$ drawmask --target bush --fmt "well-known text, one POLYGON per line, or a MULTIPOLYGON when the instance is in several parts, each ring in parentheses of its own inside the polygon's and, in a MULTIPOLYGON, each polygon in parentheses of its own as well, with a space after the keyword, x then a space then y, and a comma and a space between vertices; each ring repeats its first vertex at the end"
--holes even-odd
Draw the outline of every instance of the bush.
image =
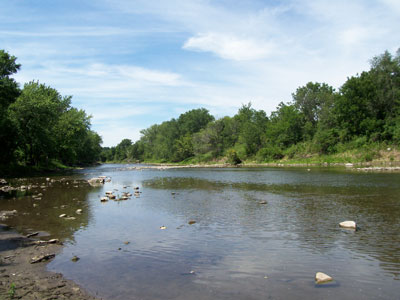
POLYGON ((237 153, 234 149, 229 149, 227 152, 227 161, 229 164, 236 165, 240 164, 242 162, 237 153))
POLYGON ((257 159, 260 161, 265 161, 278 160, 283 158, 284 156, 282 151, 278 146, 274 145, 267 145, 267 146, 259 150, 257 154, 257 159))

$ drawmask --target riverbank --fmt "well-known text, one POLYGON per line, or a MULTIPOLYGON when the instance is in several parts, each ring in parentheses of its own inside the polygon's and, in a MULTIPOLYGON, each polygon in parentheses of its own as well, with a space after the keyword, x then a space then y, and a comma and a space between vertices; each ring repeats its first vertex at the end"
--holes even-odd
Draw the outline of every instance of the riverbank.
POLYGON ((56 255, 62 250, 62 244, 58 243, 41 243, 39 238, 28 238, 19 234, 15 231, 4 225, 0 225, 0 299, 33 299, 42 299, 40 300, 60 299, 95 300, 96 299, 74 282, 66 279, 60 273, 53 273, 46 270, 46 264, 49 260, 45 260, 35 263, 31 263, 33 258, 39 259, 42 257, 56 255))

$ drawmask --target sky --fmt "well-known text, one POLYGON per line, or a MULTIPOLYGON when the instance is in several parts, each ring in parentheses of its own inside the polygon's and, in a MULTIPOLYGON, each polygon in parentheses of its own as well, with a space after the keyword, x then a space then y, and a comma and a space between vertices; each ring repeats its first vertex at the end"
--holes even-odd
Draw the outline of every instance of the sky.
POLYGON ((16 57, 22 67, 14 77, 20 84, 35 80, 57 89, 63 95, 72 95, 72 106, 85 110, 92 118, 92 128, 102 136, 104 146, 116 146, 124 137, 135 141, 140 138, 140 130, 174 118, 189 110, 204 107, 217 118, 234 115, 242 105, 251 102, 253 108, 271 113, 280 102, 289 102, 297 88, 309 82, 325 82, 337 89, 350 77, 369 69, 369 60, 387 50, 393 54, 400 46, 400 0, 234 0, 167 0, 163 1, 141 0, 67 0, 12 0, 0 0, 0 47, 16 57))

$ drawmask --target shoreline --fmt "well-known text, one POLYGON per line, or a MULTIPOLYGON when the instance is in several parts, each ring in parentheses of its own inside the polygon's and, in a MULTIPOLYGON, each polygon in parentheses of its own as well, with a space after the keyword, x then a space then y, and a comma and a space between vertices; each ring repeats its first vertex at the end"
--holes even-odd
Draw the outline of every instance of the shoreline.
POLYGON ((55 273, 47 270, 46 266, 51 259, 35 263, 31 263, 32 258, 52 254, 57 255, 62 251, 63 247, 62 243, 45 243, 39 244, 34 242, 41 241, 40 236, 33 238, 28 238, 20 234, 13 228, 0 224, 0 293, 4 298, 17 299, 65 299, 88 300, 99 300, 91 295, 83 288, 73 281, 67 279, 60 273, 55 273))
MULTIPOLYGON (((120 169, 127 170, 140 170, 151 169, 162 170, 173 169, 196 168, 268 168, 266 167, 275 168, 308 168, 319 167, 323 168, 332 167, 340 167, 350 171, 367 172, 400 172, 400 162, 385 162, 361 163, 327 163, 329 162, 321 163, 247 163, 235 165, 222 163, 216 164, 190 164, 184 165, 177 163, 149 163, 143 162, 144 166, 139 166, 125 167, 120 169)), ((132 163, 122 162, 120 164, 130 165, 132 163)))

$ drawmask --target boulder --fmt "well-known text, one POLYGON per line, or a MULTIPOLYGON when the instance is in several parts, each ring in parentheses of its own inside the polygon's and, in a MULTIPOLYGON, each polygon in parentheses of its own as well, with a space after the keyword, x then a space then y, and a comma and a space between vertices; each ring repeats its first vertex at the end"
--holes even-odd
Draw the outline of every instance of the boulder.
POLYGON ((344 221, 338 224, 343 228, 356 229, 356 222, 352 221, 344 221))
POLYGON ((315 280, 317 284, 319 284, 329 282, 333 280, 333 278, 326 274, 321 272, 317 272, 315 276, 315 280))
POLYGON ((104 178, 94 177, 96 178, 92 178, 88 180, 88 183, 92 186, 98 186, 102 184, 104 184, 105 180, 104 178))

